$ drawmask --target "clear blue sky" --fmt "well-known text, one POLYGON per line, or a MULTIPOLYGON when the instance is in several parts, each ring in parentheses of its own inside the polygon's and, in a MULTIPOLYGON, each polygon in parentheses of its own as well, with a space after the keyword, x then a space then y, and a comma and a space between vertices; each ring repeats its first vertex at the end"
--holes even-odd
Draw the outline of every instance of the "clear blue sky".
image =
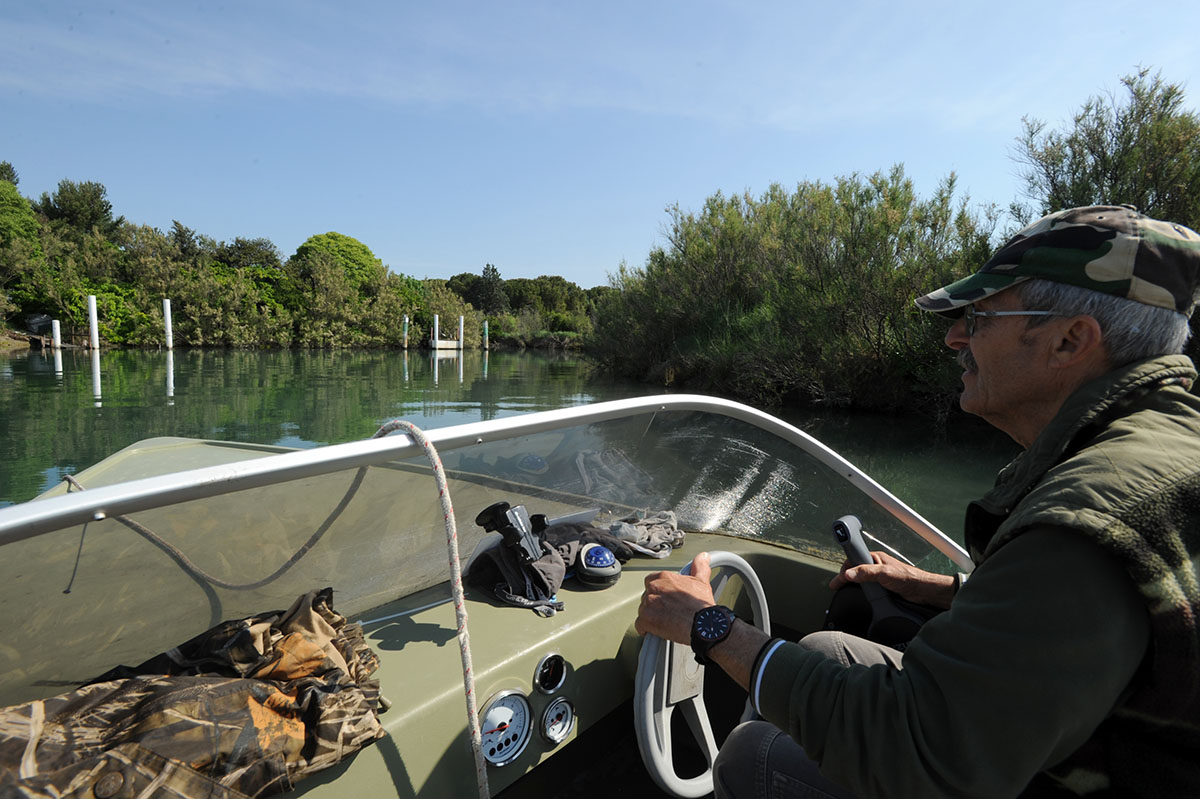
POLYGON ((176 220, 217 240, 266 236, 288 257, 307 236, 332 230, 359 238, 391 269, 418 277, 445 277, 495 264, 505 278, 558 274, 586 288, 604 283, 622 261, 639 267, 662 235, 672 203, 692 211, 717 190, 733 194, 903 165, 924 197, 952 170, 973 202, 1007 205, 1021 190, 1011 154, 1024 114, 1061 126, 1089 96, 1122 91, 1118 80, 1142 64, 1189 88, 1189 106, 1200 107, 1200 3, 1189 2, 840 2, 485 2, 117 2, 4 2, 0 20, 0 153, 18 169, 21 193, 36 198, 65 178, 102 182, 118 215, 165 230, 176 220))

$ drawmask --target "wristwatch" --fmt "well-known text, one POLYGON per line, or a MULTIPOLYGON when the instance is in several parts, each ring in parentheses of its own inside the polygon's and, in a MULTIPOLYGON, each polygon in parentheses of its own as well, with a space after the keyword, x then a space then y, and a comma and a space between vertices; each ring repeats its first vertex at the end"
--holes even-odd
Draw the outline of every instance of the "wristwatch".
POLYGON ((694 615, 691 633, 691 646, 697 663, 708 666, 714 662, 707 656, 710 649, 727 638, 737 617, 728 607, 717 605, 701 609, 694 615))

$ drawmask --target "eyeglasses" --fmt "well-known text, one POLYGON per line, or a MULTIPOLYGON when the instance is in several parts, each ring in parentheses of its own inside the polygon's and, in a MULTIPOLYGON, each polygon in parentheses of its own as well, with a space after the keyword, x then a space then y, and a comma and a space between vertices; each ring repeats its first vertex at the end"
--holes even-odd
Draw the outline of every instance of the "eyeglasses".
POLYGON ((1025 316, 1053 316, 1058 315, 1051 311, 1039 310, 1015 311, 989 311, 977 310, 973 304, 965 307, 963 316, 968 337, 973 337, 976 330, 976 319, 984 317, 1025 316))

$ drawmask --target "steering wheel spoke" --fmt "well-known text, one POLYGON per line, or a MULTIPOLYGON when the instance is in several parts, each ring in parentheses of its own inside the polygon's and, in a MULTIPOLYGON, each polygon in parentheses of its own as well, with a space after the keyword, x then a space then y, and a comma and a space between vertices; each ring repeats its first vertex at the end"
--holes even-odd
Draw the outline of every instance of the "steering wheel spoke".
POLYGON ((678 705, 690 730, 703 751, 710 771, 715 761, 718 749, 702 695, 698 695, 678 705))
MULTIPOLYGON (((718 749, 703 698, 704 667, 696 663, 689 646, 665 641, 653 635, 646 635, 640 652, 634 694, 635 729, 643 760, 650 775, 662 789, 677 797, 700 797, 712 791, 712 768, 718 749), (690 731, 704 753, 708 766, 703 773, 691 778, 682 778, 676 773, 672 757, 671 718, 676 707, 682 712, 690 731)), ((744 559, 729 552, 711 552, 710 559, 716 596, 724 589, 732 571, 740 577, 749 596, 755 625, 769 634, 770 626, 766 600, 760 581, 744 559)), ((742 721, 754 717, 753 709, 748 700, 742 721)), ((687 575, 691 564, 682 570, 687 575)))

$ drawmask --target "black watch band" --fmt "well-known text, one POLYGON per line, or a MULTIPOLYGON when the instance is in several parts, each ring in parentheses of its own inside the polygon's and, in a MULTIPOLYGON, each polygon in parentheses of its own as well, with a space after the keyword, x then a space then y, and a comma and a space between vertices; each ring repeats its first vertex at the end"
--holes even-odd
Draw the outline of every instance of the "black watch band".
POLYGON ((710 650, 728 637, 737 618, 733 611, 724 606, 716 605, 698 610, 693 619, 691 634, 691 645, 696 661, 702 665, 709 665, 714 662, 707 656, 710 650))

